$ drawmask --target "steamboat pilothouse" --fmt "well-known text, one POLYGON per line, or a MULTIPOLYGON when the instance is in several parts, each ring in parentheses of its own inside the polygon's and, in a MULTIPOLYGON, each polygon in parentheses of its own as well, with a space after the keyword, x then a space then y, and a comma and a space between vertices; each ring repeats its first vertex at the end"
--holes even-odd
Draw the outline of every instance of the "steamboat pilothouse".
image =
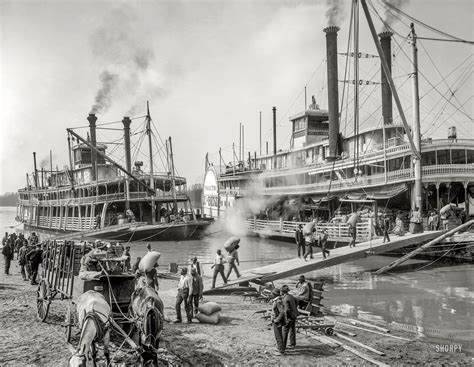
POLYGON ((68 129, 69 166, 65 166, 63 170, 53 170, 52 163, 49 170, 38 170, 34 153, 34 171, 32 176, 27 175, 27 186, 19 190, 19 202, 17 210, 17 220, 24 223, 25 229, 49 234, 93 238, 115 241, 154 241, 163 240, 176 241, 198 238, 210 222, 197 217, 186 191, 186 179, 175 174, 171 137, 167 139, 160 150, 166 150, 166 166, 164 172, 158 173, 154 169, 153 158, 158 160, 158 153, 153 153, 152 146, 155 141, 152 121, 148 112, 144 122, 143 130, 148 136, 150 162, 148 166, 148 172, 142 171, 143 161, 136 161, 132 169, 130 117, 123 117, 123 141, 125 156, 125 167, 106 155, 107 145, 96 142, 96 115, 89 114, 88 119, 90 132, 85 140, 72 129, 68 129))

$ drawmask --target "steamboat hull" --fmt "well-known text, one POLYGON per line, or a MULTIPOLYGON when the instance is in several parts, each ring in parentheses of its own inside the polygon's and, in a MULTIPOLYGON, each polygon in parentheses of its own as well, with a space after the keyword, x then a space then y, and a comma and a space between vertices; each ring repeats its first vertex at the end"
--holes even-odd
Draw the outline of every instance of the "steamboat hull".
POLYGON ((38 232, 48 236, 56 236, 83 239, 97 239, 109 241, 125 242, 148 241, 174 241, 195 240, 201 237, 211 222, 209 221, 198 221, 190 223, 145 225, 138 225, 118 226, 114 229, 113 226, 92 231, 78 231, 52 230, 40 227, 24 224, 25 230, 38 232))

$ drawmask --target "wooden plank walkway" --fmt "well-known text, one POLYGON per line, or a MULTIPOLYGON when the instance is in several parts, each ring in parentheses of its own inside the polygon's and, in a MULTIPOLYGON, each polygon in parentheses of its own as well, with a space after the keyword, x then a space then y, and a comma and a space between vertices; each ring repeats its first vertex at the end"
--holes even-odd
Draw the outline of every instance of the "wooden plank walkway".
MULTIPOLYGON (((241 272, 241 277, 235 280, 230 281, 225 285, 220 285, 215 289, 232 286, 244 282, 252 282, 260 284, 303 274, 312 271, 352 261, 366 257, 369 254, 382 254, 400 248, 418 243, 429 241, 441 235, 445 231, 430 231, 418 234, 412 234, 408 233, 402 237, 391 235, 391 242, 382 243, 383 238, 378 238, 357 244, 353 249, 346 246, 330 250, 330 256, 324 259, 321 252, 315 253, 314 258, 305 260, 297 257, 292 259, 241 272)), ((212 279, 206 279, 204 282, 204 289, 210 289, 212 283, 212 279)), ((217 283, 221 284, 222 280, 218 274, 217 283)), ((295 254, 297 252, 295 244, 295 254)))

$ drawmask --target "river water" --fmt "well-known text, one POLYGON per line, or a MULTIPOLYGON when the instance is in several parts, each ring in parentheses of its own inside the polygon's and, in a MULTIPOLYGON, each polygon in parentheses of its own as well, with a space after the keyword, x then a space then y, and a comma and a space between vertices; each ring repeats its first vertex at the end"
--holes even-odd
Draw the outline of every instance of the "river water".
MULTIPOLYGON (((463 351, 474 352, 474 273, 471 264, 448 266, 438 262, 421 270, 415 271, 427 264, 415 261, 411 264, 388 275, 375 275, 369 270, 374 270, 393 261, 392 257, 372 256, 365 259, 316 271, 306 274, 307 279, 324 280, 325 299, 321 302, 333 312, 370 321, 381 323, 412 332, 413 338, 424 338, 433 343, 433 351, 437 344, 463 344, 463 351)), ((160 263, 165 268, 170 262, 182 264, 195 255, 203 265, 204 276, 211 274, 210 265, 218 248, 223 249, 223 243, 230 236, 221 230, 198 241, 168 242, 151 242, 152 248, 161 253, 160 263)), ((296 245, 254 237, 242 237, 239 250, 240 270, 249 269, 291 258, 296 256, 296 245)), ((0 207, 0 229, 10 232, 23 230, 14 220, 16 209, 9 207, 0 207)), ((146 243, 137 242, 132 244, 132 258, 146 253, 146 243)), ((286 283, 292 287, 296 282, 296 277, 277 282, 277 286, 286 283)))

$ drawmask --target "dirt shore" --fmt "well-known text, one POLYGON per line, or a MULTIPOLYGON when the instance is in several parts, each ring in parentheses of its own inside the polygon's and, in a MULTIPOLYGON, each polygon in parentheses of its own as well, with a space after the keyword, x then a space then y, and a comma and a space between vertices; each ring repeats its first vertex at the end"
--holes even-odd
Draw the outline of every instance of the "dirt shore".
MULTIPOLYGON (((162 353, 159 359, 163 365, 276 365, 292 365, 304 366, 327 365, 370 365, 371 363, 340 347, 331 347, 301 333, 297 333, 297 347, 283 356, 275 356, 275 341, 268 321, 255 312, 270 308, 269 304, 244 301, 241 296, 205 296, 205 301, 215 301, 222 306, 221 318, 218 325, 201 324, 195 320, 192 324, 177 324, 165 323, 162 341, 160 345, 162 353)), ((0 364, 11 366, 42 365, 53 366, 66 365, 70 354, 64 338, 64 316, 68 302, 57 300, 52 302, 47 320, 42 324, 36 317, 36 287, 21 279, 17 260, 12 263, 10 276, 4 275, 4 262, 3 255, 0 262, 0 364)), ((473 359, 460 351, 444 352, 438 351, 437 344, 414 340, 412 334, 395 331, 389 334, 409 338, 411 342, 377 334, 348 329, 347 330, 358 334, 354 339, 386 354, 380 356, 335 336, 333 339, 357 350, 380 362, 391 365, 471 365, 473 359)), ((160 293, 165 305, 165 317, 170 320, 175 319, 174 305, 177 281, 172 279, 160 279, 160 293)), ((137 365, 137 358, 124 346, 120 349, 121 339, 113 335, 111 353, 114 357, 114 365, 137 365)), ((73 331, 73 344, 77 342, 79 331, 76 327, 73 331)), ((335 321, 345 321, 341 318, 334 317, 335 321)))

